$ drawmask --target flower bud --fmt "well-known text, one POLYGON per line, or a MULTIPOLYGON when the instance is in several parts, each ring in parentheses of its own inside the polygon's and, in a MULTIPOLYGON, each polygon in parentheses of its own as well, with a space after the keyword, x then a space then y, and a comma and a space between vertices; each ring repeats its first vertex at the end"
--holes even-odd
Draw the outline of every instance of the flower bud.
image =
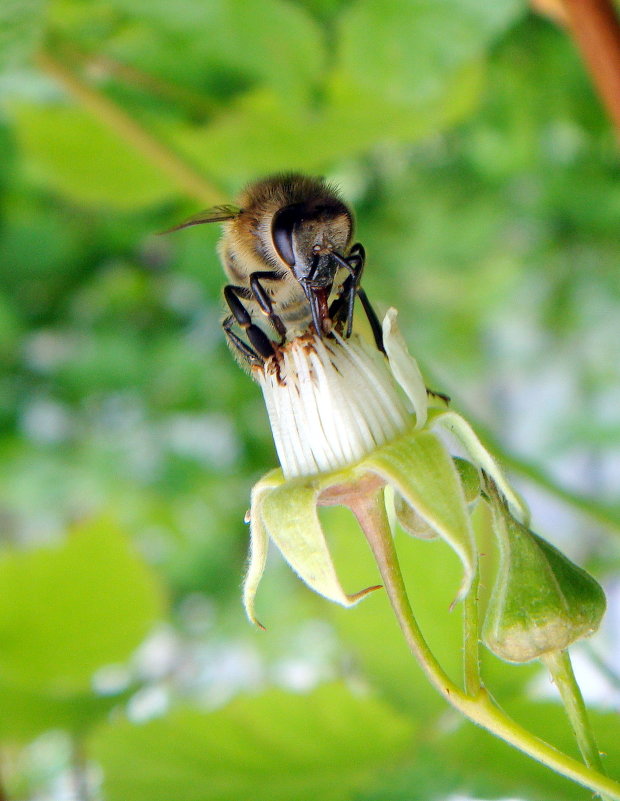
POLYGON ((528 662, 550 652, 562 650, 578 639, 592 634, 599 626, 606 604, 603 590, 589 574, 575 565, 558 550, 513 518, 494 486, 489 493, 493 516, 493 530, 499 541, 500 557, 499 570, 483 628, 483 640, 490 650, 504 660, 517 663, 528 662))
POLYGON ((469 461, 460 457, 453 457, 453 461, 459 476, 465 497, 466 502, 469 504, 473 503, 480 495, 481 490, 480 479, 480 474, 477 468, 469 461))

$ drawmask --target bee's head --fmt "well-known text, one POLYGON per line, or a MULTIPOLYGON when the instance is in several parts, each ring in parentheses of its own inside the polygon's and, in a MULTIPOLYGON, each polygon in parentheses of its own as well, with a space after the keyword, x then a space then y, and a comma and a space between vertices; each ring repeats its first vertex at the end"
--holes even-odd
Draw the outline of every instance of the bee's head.
POLYGON ((346 206, 338 200, 329 198, 318 198, 282 207, 273 217, 271 228, 271 234, 273 246, 278 256, 288 267, 304 288, 313 289, 321 288, 330 290, 339 266, 335 253, 341 257, 345 254, 351 238, 352 230, 352 217, 346 206))

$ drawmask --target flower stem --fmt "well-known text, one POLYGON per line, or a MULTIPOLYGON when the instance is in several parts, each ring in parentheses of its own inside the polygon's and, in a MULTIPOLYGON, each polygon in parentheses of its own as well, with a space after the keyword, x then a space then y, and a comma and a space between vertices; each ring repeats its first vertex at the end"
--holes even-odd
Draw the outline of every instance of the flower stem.
POLYGON ((564 776, 610 799, 620 801, 620 784, 564 754, 532 734, 510 718, 494 704, 487 691, 482 686, 474 697, 463 692, 445 673, 428 646, 420 630, 409 602, 406 589, 398 561, 386 513, 382 490, 351 498, 348 503, 363 529, 379 568, 391 604, 409 647, 429 680, 451 705, 471 720, 543 764, 564 776))
MULTIPOLYGON (((589 720, 582 694, 576 680, 568 651, 564 650, 550 653, 541 658, 548 670, 559 692, 581 753, 587 765, 601 773, 605 773, 601 758, 589 720)), ((604 794, 602 798, 609 798, 604 794)))
POLYGON ((465 692, 472 697, 477 695, 482 687, 481 682, 479 652, 478 590, 479 586, 479 575, 477 571, 470 590, 464 601, 463 620, 463 667, 465 692))

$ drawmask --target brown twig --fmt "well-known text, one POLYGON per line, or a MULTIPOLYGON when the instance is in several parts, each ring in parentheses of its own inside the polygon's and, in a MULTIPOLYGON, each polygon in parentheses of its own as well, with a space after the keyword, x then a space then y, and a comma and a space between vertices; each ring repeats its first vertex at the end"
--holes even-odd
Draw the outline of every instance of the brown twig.
POLYGON ((594 84, 604 105, 618 132, 620 133, 620 24, 611 0, 562 0, 568 27, 588 68, 594 84))
POLYGON ((40 68, 56 80, 66 91, 103 124, 115 132, 119 138, 134 147, 139 153, 172 179, 179 188, 205 205, 212 205, 220 202, 224 199, 218 187, 211 183, 190 165, 138 123, 110 99, 86 83, 79 77, 68 69, 48 52, 43 51, 38 54, 37 62, 40 68))
POLYGON ((195 117, 197 114, 206 117, 214 115, 218 109, 217 104, 198 92, 187 89, 165 79, 112 58, 104 53, 91 53, 81 49, 72 43, 57 43, 55 49, 63 56, 63 60, 71 66, 76 66, 88 75, 98 79, 114 78, 125 84, 155 95, 176 104, 195 117))

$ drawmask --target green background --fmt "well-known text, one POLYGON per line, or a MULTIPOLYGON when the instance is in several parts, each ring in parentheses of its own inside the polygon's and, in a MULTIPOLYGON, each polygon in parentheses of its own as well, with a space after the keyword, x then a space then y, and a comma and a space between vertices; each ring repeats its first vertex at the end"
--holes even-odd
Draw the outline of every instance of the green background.
MULTIPOLYGON (((620 776, 617 675, 611 670, 619 652, 614 574, 618 561, 620 282, 618 278, 619 159, 615 138, 567 32, 511 0, 53 0, 2 0, 0 17, 0 760, 7 799, 141 801, 311 801, 426 801, 460 794, 477 798, 585 799, 591 796, 449 714, 406 652, 380 592, 350 612, 333 607, 299 584, 274 553, 257 600, 266 634, 249 627, 239 601, 248 540, 243 518, 252 484, 276 463, 260 392, 231 359, 220 332, 222 272, 215 253, 218 227, 202 226, 164 237, 156 234, 214 202, 231 201, 246 182, 283 169, 325 175, 338 183, 357 214, 357 235, 368 251, 364 285, 379 310, 397 305, 400 324, 432 387, 446 392, 500 453, 533 507, 536 529, 594 574, 611 591, 608 623, 576 659, 609 771, 620 776)), ((421 623, 450 673, 459 677, 459 611, 447 612, 459 567, 444 545, 414 542, 401 535, 397 541, 421 623)), ((576 751, 550 686, 532 667, 508 667, 487 658, 490 689, 523 724, 572 754, 576 751)), ((354 524, 337 509, 325 516, 345 588, 376 584, 376 573, 354 524)))

